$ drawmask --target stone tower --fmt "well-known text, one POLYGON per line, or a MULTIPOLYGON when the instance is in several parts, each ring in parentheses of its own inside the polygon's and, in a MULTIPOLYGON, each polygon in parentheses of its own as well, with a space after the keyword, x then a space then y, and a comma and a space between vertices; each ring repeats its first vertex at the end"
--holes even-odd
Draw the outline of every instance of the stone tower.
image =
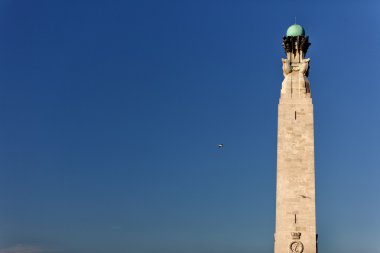
POLYGON ((310 84, 308 79, 309 61, 305 56, 310 43, 303 27, 296 24, 289 27, 286 35, 283 39, 283 44, 286 54, 286 59, 282 59, 282 69, 284 75, 278 109, 278 133, 277 158, 276 214, 274 253, 317 253, 317 247, 315 196, 314 140, 313 106, 311 97, 310 84))

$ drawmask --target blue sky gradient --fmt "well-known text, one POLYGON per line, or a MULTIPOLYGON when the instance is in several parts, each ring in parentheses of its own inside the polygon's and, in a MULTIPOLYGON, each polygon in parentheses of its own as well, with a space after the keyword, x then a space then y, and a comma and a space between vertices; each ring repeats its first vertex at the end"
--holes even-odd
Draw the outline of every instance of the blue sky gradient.
POLYGON ((40 1, 0 1, 0 252, 130 253, 224 253, 273 252, 275 205, 277 107, 282 79, 281 58, 285 56, 281 44, 286 29, 295 21, 304 26, 312 44, 307 54, 311 59, 310 78, 315 114, 316 181, 317 193, 317 225, 320 253, 380 252, 380 131, 380 63, 380 1, 369 1, 196 1, 40 1), (226 144, 223 150, 216 148, 219 143, 226 144))

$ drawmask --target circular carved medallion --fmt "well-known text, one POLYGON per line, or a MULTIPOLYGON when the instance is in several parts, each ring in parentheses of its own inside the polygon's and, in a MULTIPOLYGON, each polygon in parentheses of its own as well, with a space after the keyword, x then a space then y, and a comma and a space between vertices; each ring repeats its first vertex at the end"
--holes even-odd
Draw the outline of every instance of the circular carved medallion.
POLYGON ((304 249, 304 247, 302 243, 303 242, 298 241, 294 241, 290 244, 290 248, 293 253, 302 253, 304 249))

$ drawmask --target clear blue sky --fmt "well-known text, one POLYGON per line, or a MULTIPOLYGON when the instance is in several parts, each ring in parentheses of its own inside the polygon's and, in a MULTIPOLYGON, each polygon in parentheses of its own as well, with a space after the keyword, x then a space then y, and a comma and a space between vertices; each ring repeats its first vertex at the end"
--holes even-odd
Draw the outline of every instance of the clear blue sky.
POLYGON ((0 253, 59 253, 232 253, 273 252, 275 203, 277 107, 282 79, 281 58, 285 56, 281 45, 282 37, 297 15, 297 23, 304 26, 312 44, 307 55, 311 58, 310 80, 315 112, 317 219, 320 253, 380 252, 380 63, 380 1, 307 1, 301 0, 263 1, 51 1, 1 0, 0 8, 0 253), (216 148, 219 143, 225 143, 223 151, 216 148))

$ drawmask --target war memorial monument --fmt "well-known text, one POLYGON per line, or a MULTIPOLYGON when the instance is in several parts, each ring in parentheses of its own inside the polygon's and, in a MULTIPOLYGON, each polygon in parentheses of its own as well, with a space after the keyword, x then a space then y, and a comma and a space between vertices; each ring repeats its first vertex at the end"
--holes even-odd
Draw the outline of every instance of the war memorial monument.
POLYGON ((309 79, 308 81, 309 58, 305 58, 310 43, 303 27, 297 24, 288 27, 286 35, 283 39, 283 45, 286 55, 286 59, 282 59, 282 68, 284 76, 281 89, 278 110, 277 169, 276 196, 276 217, 274 241, 274 253, 317 253, 316 213, 315 206, 315 178, 314 155, 314 136, 313 107, 309 79))

